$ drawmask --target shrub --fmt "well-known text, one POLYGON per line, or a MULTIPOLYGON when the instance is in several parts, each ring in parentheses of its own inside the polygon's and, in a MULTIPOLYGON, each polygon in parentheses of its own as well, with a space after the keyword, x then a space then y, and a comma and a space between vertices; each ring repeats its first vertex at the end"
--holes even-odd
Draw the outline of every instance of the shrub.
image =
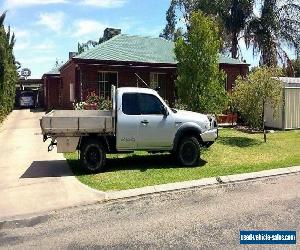
POLYGON ((267 103, 271 105, 273 109, 273 116, 277 116, 279 108, 279 104, 282 98, 282 82, 275 77, 279 75, 278 69, 263 67, 255 70, 250 73, 248 78, 244 79, 240 77, 236 80, 236 86, 233 93, 232 98, 232 102, 235 108, 242 116, 242 117, 251 128, 257 128, 262 129, 264 124, 263 125, 264 117, 264 108, 267 103))
POLYGON ((75 110, 93 109, 104 110, 111 110, 112 108, 112 104, 111 100, 107 99, 102 96, 99 97, 93 90, 91 93, 89 93, 87 97, 85 102, 80 102, 76 103, 75 102, 73 106, 75 110))
POLYGON ((217 114, 226 108, 227 96, 224 86, 224 73, 219 71, 219 50, 221 42, 219 35, 218 26, 213 19, 201 12, 194 12, 190 19, 190 25, 186 38, 179 38, 175 44, 175 54, 178 61, 178 77, 176 81, 176 85, 178 92, 178 96, 184 104, 186 104, 190 110, 198 112, 217 114))

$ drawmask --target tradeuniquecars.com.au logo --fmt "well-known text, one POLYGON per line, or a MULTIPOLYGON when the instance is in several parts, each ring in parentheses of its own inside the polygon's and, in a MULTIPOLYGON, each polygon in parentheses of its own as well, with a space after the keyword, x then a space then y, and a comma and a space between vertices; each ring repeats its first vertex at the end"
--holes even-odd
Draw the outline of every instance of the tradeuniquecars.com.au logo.
POLYGON ((296 244, 296 231, 240 231, 240 244, 296 244))

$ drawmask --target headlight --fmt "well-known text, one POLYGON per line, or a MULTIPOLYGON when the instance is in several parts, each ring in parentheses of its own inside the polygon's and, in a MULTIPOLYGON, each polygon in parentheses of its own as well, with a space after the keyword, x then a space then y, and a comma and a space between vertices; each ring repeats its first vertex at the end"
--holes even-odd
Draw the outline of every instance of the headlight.
POLYGON ((207 115, 207 117, 210 123, 211 123, 212 119, 212 115, 207 115))
POLYGON ((210 128, 212 129, 217 127, 217 123, 216 119, 214 115, 207 115, 207 117, 210 123, 210 128))

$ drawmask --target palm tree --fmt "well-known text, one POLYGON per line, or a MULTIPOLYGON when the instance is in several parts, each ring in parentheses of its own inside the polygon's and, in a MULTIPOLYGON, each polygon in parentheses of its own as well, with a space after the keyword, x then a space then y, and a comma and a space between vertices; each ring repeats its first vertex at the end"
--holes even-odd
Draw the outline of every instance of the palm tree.
POLYGON ((4 24, 4 22, 6 15, 6 11, 5 11, 1 14, 0 19, 0 26, 1 28, 4 24))
POLYGON ((223 36, 225 41, 227 40, 228 45, 231 52, 231 58, 238 58, 239 42, 238 44, 239 39, 245 28, 248 20, 251 15, 252 15, 253 11, 254 0, 227 0, 227 1, 220 2, 224 4, 219 4, 218 10, 218 14, 225 33, 223 36))
POLYGON ((285 48, 289 47, 294 49, 298 55, 300 51, 300 21, 299 17, 300 11, 300 7, 297 3, 298 0, 285 0, 283 5, 281 0, 264 0, 259 16, 254 16, 248 24, 245 30, 245 40, 247 48, 253 45, 253 55, 260 53, 260 65, 277 66, 279 60, 283 64, 289 64, 290 60, 285 48))
POLYGON ((239 46, 238 41, 245 28, 247 22, 253 12, 254 0, 172 0, 166 15, 167 24, 160 36, 170 40, 175 40, 176 24, 177 24, 176 17, 177 19, 176 10, 184 19, 187 30, 189 29, 189 18, 192 12, 199 10, 213 17, 220 25, 221 34, 224 42, 223 47, 229 48, 231 52, 231 56, 234 58, 238 58, 238 54, 239 46))

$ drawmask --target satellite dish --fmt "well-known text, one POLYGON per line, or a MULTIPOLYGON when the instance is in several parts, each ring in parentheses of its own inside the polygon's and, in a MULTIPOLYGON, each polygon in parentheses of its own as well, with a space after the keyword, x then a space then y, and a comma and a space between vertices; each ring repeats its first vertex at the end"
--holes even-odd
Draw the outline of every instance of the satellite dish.
POLYGON ((21 76, 25 77, 26 80, 27 78, 27 77, 31 76, 31 70, 27 68, 23 68, 21 71, 21 76))

